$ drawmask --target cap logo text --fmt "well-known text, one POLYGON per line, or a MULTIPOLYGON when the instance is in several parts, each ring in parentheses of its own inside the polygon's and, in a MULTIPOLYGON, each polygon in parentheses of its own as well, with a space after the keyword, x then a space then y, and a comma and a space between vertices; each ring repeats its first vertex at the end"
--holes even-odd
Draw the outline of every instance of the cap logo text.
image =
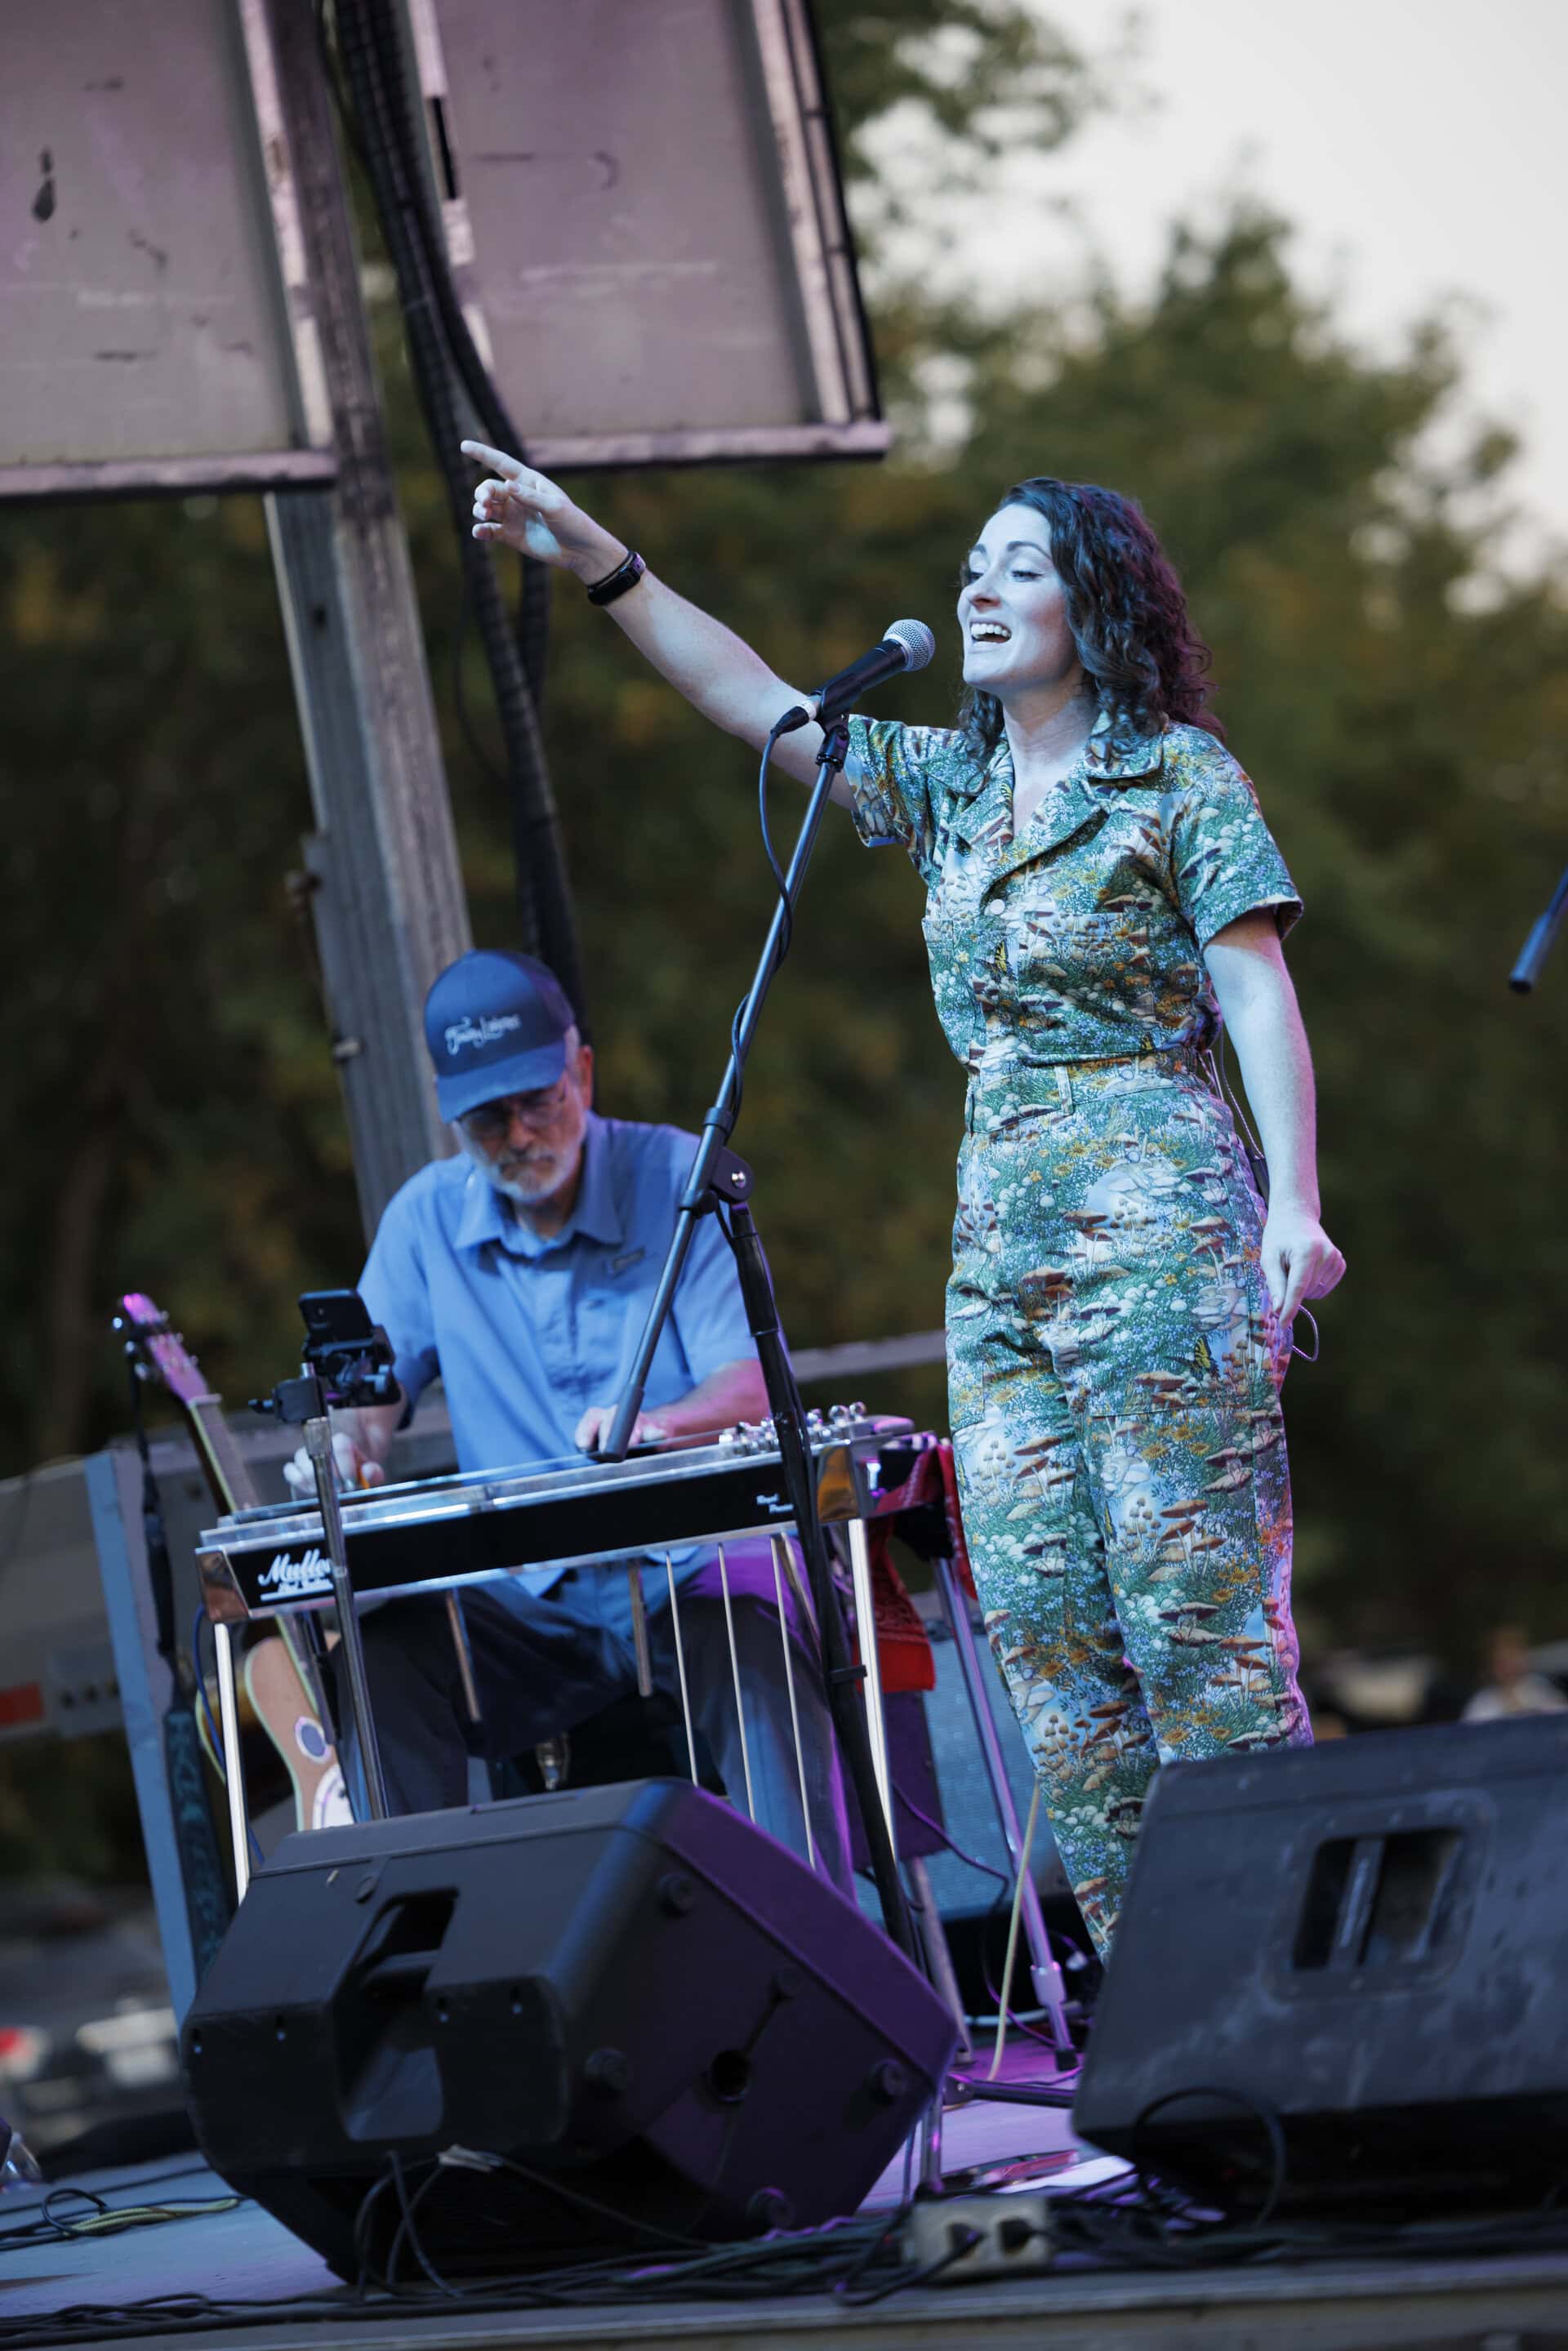
POLYGON ((522 1024, 520 1015, 515 1014, 482 1015, 477 1020, 468 1016, 444 1029, 444 1040, 448 1056, 455 1056, 465 1048, 482 1046, 510 1031, 519 1029, 522 1024))

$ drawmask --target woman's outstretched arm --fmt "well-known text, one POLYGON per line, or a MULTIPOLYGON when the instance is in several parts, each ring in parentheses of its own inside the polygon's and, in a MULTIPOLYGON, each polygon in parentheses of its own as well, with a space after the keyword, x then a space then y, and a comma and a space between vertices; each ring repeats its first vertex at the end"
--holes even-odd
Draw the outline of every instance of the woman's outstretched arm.
POLYGON ((1270 1197, 1260 1254, 1273 1303, 1282 1321, 1289 1321, 1303 1300, 1323 1296, 1336 1285, 1345 1270, 1344 1259, 1322 1228, 1316 1168, 1315 1096, 1310 1050, 1273 913, 1260 911, 1241 916, 1218 932, 1204 953, 1222 1014, 1237 1050, 1247 1094, 1270 1169, 1270 1197))
MULTIPOLYGON (((697 608, 650 572, 604 610, 657 671, 712 723, 759 750, 775 721, 794 704, 810 707, 810 698, 779 679, 762 658, 724 624, 697 608)), ((475 492, 473 536, 512 547, 591 584, 612 573, 629 552, 623 544, 576 505, 559 486, 517 459, 485 444, 465 440, 463 452, 492 471, 475 492)), ((822 731, 813 724, 781 740, 774 753, 777 765, 803 782, 813 781, 822 731)), ((841 778, 833 791, 836 799, 849 798, 841 778)))

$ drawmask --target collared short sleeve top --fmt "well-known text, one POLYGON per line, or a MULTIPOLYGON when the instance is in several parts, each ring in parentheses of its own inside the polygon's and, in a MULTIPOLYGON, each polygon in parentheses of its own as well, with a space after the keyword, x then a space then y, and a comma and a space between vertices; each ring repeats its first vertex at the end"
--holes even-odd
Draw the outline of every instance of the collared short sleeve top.
MULTIPOLYGON (((671 1237, 696 1139, 676 1129, 590 1116, 578 1201, 559 1234, 536 1236, 465 1155, 431 1163, 402 1187, 386 1207, 359 1285, 372 1319, 385 1327, 395 1353, 397 1375, 411 1405, 436 1375, 444 1381, 460 1468, 476 1472, 583 1458, 574 1445, 576 1426, 589 1407, 616 1403, 624 1388, 671 1237)), ((647 1410, 674 1401, 728 1364, 756 1354, 732 1254, 715 1217, 699 1219, 645 1389, 647 1410)), ((563 1571, 555 1565, 525 1570, 489 1587, 517 1608, 557 1583, 563 1571)), ((671 1563, 689 1572, 704 1555, 690 1545, 670 1548, 671 1563)))
MULTIPOLYGON (((506 1201, 465 1155, 429 1164, 399 1190, 384 1211, 359 1285, 373 1320, 384 1324, 395 1351, 398 1379, 412 1403, 438 1374, 444 1384, 460 1468, 476 1472, 572 1457, 576 1426, 587 1408, 616 1402, 624 1386, 671 1236, 696 1139, 675 1129, 590 1116, 582 1177, 573 1214, 559 1233, 542 1239, 513 1216, 506 1201)), ((646 1388, 646 1409, 674 1401, 727 1364, 755 1353, 732 1255, 715 1217, 699 1219, 646 1388)))
POLYGON ((1215 736, 1197 726, 1175 724, 1129 754, 1110 754, 1103 717, 1077 765, 1014 835, 1012 758, 1005 743, 982 765, 955 731, 906 726, 852 717, 846 773, 855 826, 868 845, 903 844, 928 888, 924 925, 938 1014, 952 1050, 974 1076, 1017 1066, 1122 1057, 1213 1044, 1221 1019, 1201 951, 1225 925, 1251 911, 1272 909, 1283 934, 1301 913, 1301 904, 1248 777, 1215 736))

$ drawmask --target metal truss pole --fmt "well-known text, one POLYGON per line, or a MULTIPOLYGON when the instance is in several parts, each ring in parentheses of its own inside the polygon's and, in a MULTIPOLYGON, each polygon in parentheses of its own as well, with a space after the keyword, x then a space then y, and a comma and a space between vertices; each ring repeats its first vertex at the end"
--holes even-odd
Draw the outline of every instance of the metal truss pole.
POLYGON ((268 523, 307 754, 318 831, 307 845, 317 937, 364 1226, 371 1233, 389 1197, 420 1165, 452 1147, 436 1109, 423 1037, 422 1001, 434 975, 472 943, 408 551, 393 481, 360 281, 358 253, 311 0, 268 0, 279 106, 291 150, 302 246, 339 461, 336 486, 274 494, 267 501, 268 523))

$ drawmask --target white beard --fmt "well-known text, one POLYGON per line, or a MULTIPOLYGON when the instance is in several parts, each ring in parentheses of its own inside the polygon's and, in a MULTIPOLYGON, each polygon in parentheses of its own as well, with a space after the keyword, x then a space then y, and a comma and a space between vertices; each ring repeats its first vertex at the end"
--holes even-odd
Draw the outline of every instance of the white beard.
POLYGON ((553 1153, 528 1171, 514 1158, 509 1175, 504 1172, 506 1159, 495 1160, 455 1122, 455 1130, 465 1155, 494 1190, 518 1206, 532 1207, 551 1196, 568 1178, 571 1155, 553 1153))

